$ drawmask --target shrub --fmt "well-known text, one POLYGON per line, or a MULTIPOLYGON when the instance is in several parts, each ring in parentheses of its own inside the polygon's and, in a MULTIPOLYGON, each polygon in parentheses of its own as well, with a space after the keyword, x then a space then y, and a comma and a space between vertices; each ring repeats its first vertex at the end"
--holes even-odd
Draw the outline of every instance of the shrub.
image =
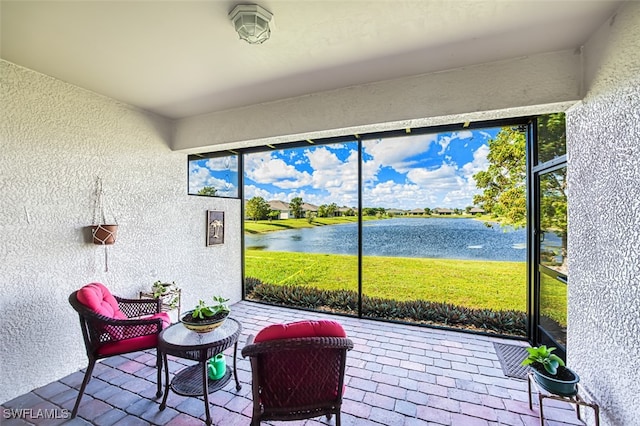
POLYGON ((245 290, 246 294, 251 294, 257 285, 263 283, 258 278, 250 277, 246 277, 245 280, 245 290))
POLYGON ((326 304, 331 307, 337 310, 349 313, 353 313, 357 312, 358 302, 358 296, 357 292, 353 291, 345 290, 338 290, 336 291, 326 291, 326 304))
MULTIPOLYGON (((512 310, 504 311, 496 311, 489 309, 477 309, 440 302, 422 300, 400 301, 389 299, 367 297, 362 295, 362 316, 446 326, 454 328, 474 329, 491 333, 521 336, 526 336, 526 313, 512 310)), ((246 278, 245 283, 248 298, 281 305, 311 309, 335 311, 351 314, 357 313, 358 299, 358 292, 347 290, 324 290, 312 287, 279 285, 264 283, 255 278, 246 278)))

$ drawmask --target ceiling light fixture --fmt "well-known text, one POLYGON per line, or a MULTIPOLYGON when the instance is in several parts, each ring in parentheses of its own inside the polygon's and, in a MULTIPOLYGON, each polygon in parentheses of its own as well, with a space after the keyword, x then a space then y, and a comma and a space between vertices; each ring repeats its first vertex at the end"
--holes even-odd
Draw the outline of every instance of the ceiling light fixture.
POLYGON ((235 29, 238 33, 240 38, 246 41, 250 44, 261 44, 269 39, 271 33, 269 23, 273 15, 270 12, 258 5, 252 4, 242 4, 234 7, 232 11, 229 13, 229 17, 234 25, 235 29))

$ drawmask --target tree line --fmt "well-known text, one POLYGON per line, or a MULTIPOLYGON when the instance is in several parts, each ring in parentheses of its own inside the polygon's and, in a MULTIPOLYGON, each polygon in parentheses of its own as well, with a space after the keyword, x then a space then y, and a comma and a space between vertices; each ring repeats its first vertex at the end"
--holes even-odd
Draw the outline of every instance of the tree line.
MULTIPOLYGON (((337 203, 323 204, 319 206, 316 212, 308 211, 304 211, 303 206, 304 202, 301 197, 294 197, 288 205, 292 218, 298 219, 303 218, 312 219, 316 217, 324 218, 333 217, 340 215, 347 216, 357 216, 357 210, 351 207, 343 207, 347 209, 340 212, 337 203)), ((269 204, 263 197, 255 196, 247 201, 245 207, 245 217, 254 220, 278 219, 280 212, 276 210, 272 210, 269 204)), ((362 212, 363 216, 388 217, 392 217, 396 214, 383 207, 364 207, 362 212)), ((469 214, 473 206, 468 206, 464 209, 458 208, 451 209, 453 214, 460 215, 465 213, 469 214)), ((424 214, 429 215, 436 214, 436 209, 424 208, 424 214)))
MULTIPOLYGON (((276 210, 272 210, 268 202, 262 197, 256 196, 247 201, 245 208, 245 217, 256 220, 275 219, 279 217, 280 212, 276 210)), ((314 214, 310 211, 304 211, 303 206, 304 202, 301 197, 293 197, 288 206, 292 217, 297 219, 305 217, 308 219, 313 217, 314 214)), ((315 213, 315 217, 333 217, 338 215, 339 206, 335 203, 320 205, 315 213)), ((355 216, 355 209, 349 208, 343 214, 347 216, 355 216)))

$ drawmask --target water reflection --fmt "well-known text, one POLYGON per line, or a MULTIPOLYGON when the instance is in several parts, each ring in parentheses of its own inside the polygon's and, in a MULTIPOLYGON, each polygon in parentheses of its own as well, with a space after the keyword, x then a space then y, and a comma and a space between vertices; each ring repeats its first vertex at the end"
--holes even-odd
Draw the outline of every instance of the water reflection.
MULTIPOLYGON (((526 261, 526 230, 522 229, 516 230, 497 227, 486 227, 482 222, 472 219, 418 218, 396 218, 377 221, 368 221, 363 224, 363 255, 368 256, 375 256, 443 258, 507 261, 526 261)), ((264 234, 245 236, 246 248, 251 249, 261 247, 269 251, 282 251, 357 255, 357 223, 349 224, 281 231, 264 234)))

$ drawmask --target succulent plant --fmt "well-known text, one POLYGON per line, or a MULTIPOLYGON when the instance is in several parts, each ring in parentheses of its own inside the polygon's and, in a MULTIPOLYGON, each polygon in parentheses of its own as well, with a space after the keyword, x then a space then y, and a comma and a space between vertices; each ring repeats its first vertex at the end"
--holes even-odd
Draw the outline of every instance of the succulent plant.
POLYGON ((194 319, 198 319, 203 320, 214 316, 224 312, 228 313, 230 310, 226 303, 230 299, 225 299, 219 296, 213 296, 213 303, 207 305, 204 300, 200 300, 193 310, 192 314, 191 314, 194 319))
POLYGON ((562 359, 551 352, 557 348, 553 347, 547 348, 546 344, 538 347, 526 348, 529 355, 522 361, 521 366, 540 364, 550 375, 556 375, 559 366, 565 366, 565 365, 562 359))

